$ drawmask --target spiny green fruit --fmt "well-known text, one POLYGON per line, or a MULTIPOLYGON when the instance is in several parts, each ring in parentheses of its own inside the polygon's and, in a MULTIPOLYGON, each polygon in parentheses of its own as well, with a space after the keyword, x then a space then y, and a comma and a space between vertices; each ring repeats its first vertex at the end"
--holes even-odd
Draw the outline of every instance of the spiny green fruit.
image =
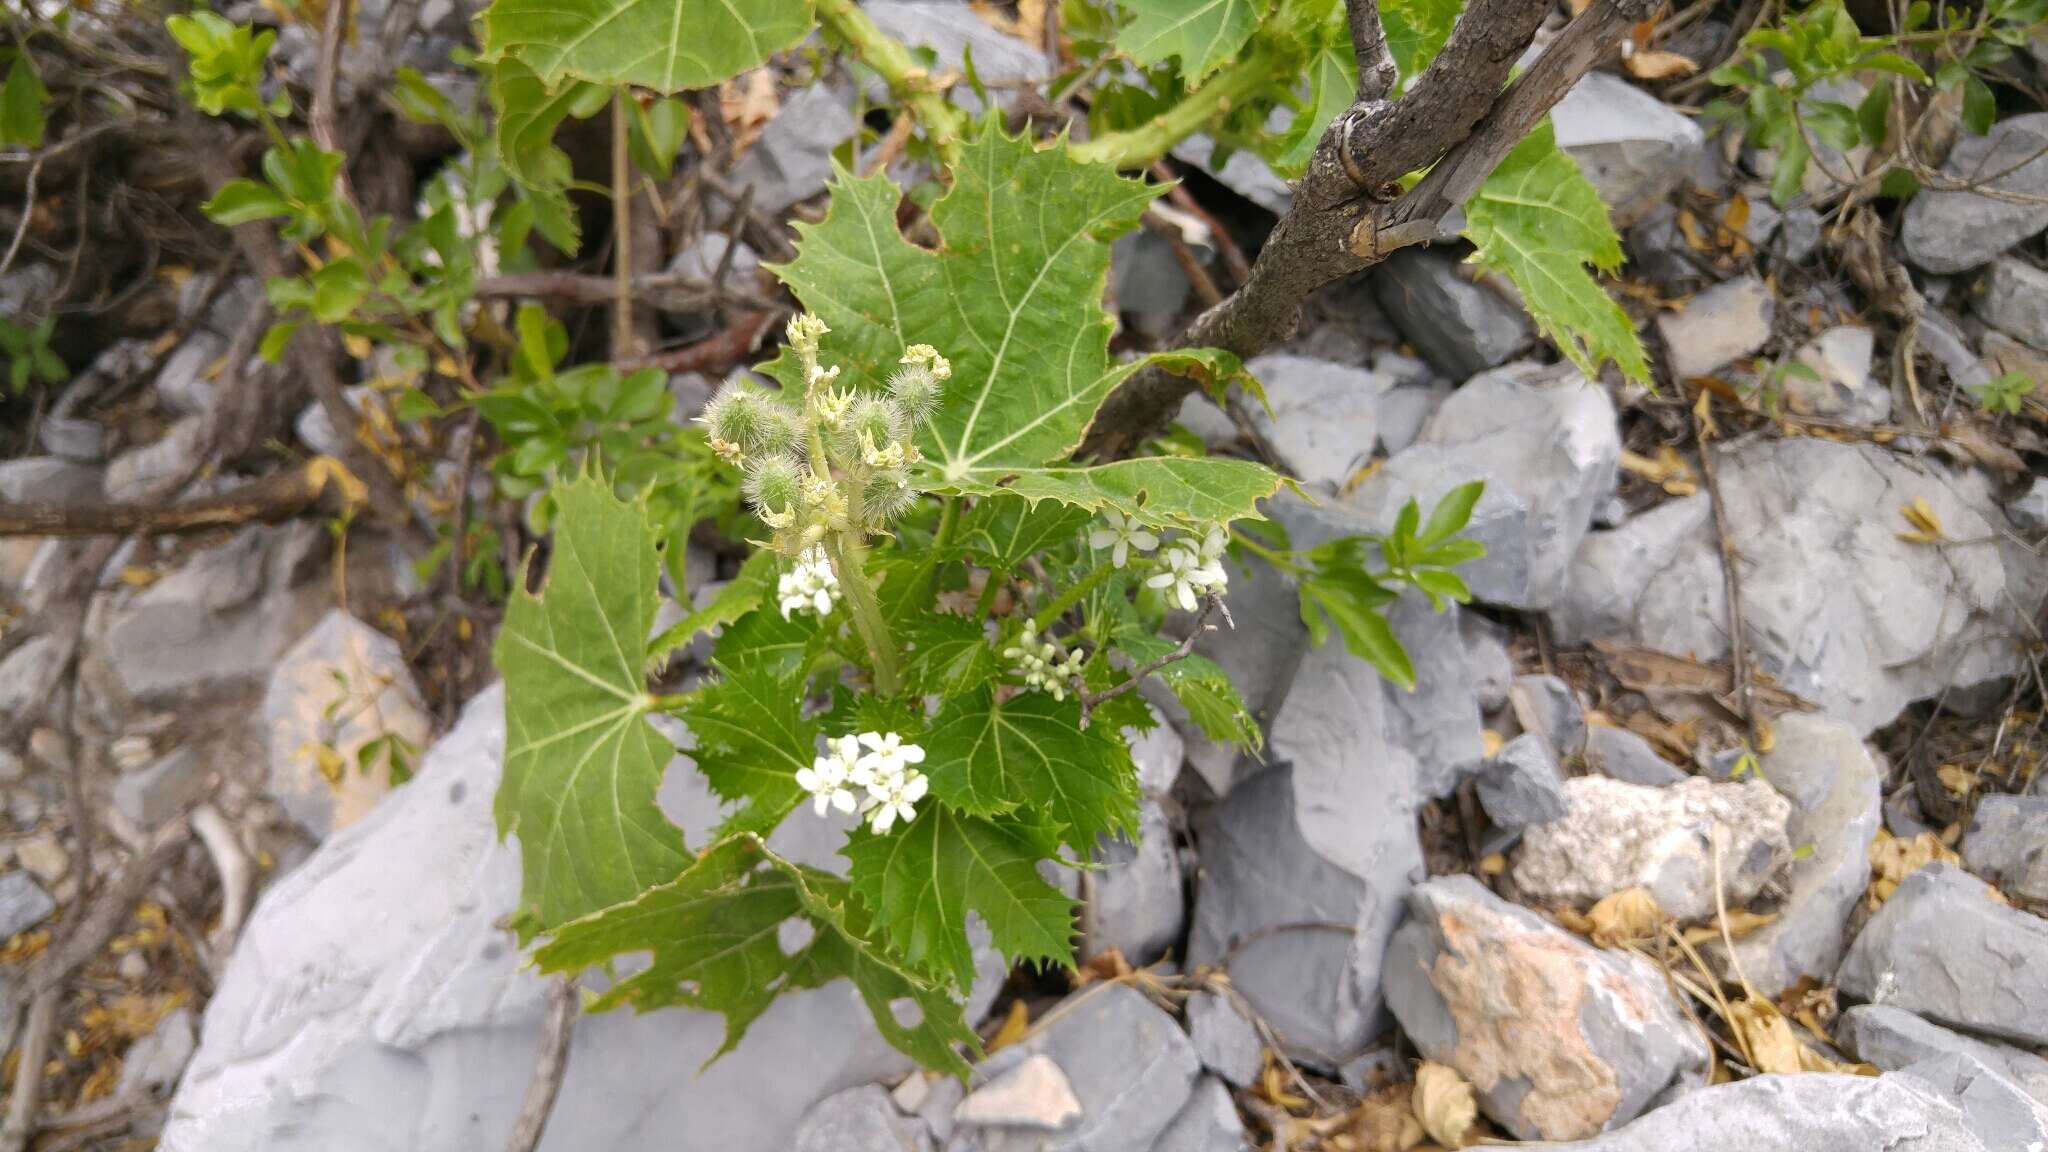
POLYGON ((794 419, 777 400, 736 379, 725 384, 706 406, 701 420, 716 439, 738 445, 748 453, 778 452, 794 442, 796 432, 794 419))
POLYGON ((838 433, 838 448, 848 460, 861 460, 864 451, 885 449, 907 435, 908 423, 894 401, 869 394, 857 400, 845 418, 838 433))
POLYGON ((918 501, 918 492, 910 485, 908 474, 899 468, 876 472, 868 478, 862 489, 862 512, 868 528, 877 531, 884 529, 911 509, 918 501))
POLYGON ((749 461, 744 479, 743 490, 757 514, 768 520, 789 513, 801 499, 803 480, 807 473, 802 465, 788 453, 777 452, 755 457, 749 461))
POLYGON ((900 410, 913 426, 921 426, 937 408, 943 393, 943 382, 927 363, 906 363, 892 374, 887 385, 900 410))

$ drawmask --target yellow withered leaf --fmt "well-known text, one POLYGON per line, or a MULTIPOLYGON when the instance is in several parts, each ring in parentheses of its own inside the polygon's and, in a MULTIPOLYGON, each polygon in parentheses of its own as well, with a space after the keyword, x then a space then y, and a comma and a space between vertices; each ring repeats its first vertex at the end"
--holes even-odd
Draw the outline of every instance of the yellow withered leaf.
POLYGON ((1595 903, 1587 915, 1591 928, 1590 936, 1595 944, 1604 947, 1614 947, 1626 941, 1643 939, 1655 936, 1660 931, 1665 915, 1649 891, 1641 887, 1633 887, 1611 894, 1595 903))
POLYGON ((1901 514, 1913 527, 1913 531, 1896 533, 1899 539, 1916 543, 1938 543, 1943 537, 1943 528, 1941 522, 1932 507, 1924 497, 1915 497, 1911 502, 1901 507, 1901 514))
POLYGON ((991 1054, 1022 1039, 1030 1027, 1030 1011, 1023 999, 1013 1001, 1002 1025, 987 1044, 986 1051, 991 1054))
POLYGON ((1408 1152, 1424 1142, 1426 1135, 1412 1108, 1412 1086, 1404 1084, 1388 1086, 1366 1096, 1360 1101, 1353 1118, 1353 1139, 1360 1152, 1408 1152))
POLYGON ((1431 1061, 1425 1061, 1418 1067, 1411 1102, 1412 1109, 1428 1137, 1447 1148, 1462 1148, 1473 1138, 1478 1116, 1473 1087, 1454 1068, 1431 1061))

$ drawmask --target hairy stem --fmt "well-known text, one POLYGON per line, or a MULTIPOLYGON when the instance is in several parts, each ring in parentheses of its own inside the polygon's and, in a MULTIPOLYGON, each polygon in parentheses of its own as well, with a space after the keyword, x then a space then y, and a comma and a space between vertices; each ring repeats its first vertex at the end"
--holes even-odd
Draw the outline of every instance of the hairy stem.
POLYGON ((876 691, 884 696, 894 696, 900 689, 896 650, 873 587, 864 570, 865 548, 854 530, 832 534, 826 538, 825 547, 834 569, 846 604, 851 612, 855 629, 869 650, 876 691))
POLYGON ((613 359, 622 359, 635 353, 632 318, 632 276, 630 209, 631 192, 630 177, 629 138, 625 88, 614 93, 612 113, 612 185, 614 249, 613 359))
POLYGON ((949 166, 959 160, 959 141, 965 122, 965 115, 932 86, 927 70, 917 62, 904 45, 881 30, 854 0, 818 0, 815 11, 822 26, 854 51, 861 61, 878 72, 893 96, 910 109, 923 124, 929 139, 949 166))
POLYGON ((1142 125, 1071 146, 1072 156, 1083 161, 1107 162, 1124 169, 1145 168, 1165 155, 1177 143, 1213 122, 1278 78, 1296 61, 1292 54, 1263 43, 1246 56, 1224 68, 1176 104, 1142 125))
POLYGON ((1098 567, 1081 580, 1072 584, 1033 618, 1034 627, 1042 632, 1066 612, 1118 570, 1112 567, 1098 567))

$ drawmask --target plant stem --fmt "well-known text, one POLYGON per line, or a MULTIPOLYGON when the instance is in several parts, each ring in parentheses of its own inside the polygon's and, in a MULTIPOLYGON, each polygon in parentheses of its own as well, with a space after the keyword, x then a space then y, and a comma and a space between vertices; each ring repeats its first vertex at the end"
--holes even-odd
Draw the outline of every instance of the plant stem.
POLYGON ((630 209, 631 192, 628 124, 626 103, 627 91, 622 87, 614 93, 612 136, 612 181, 615 301, 613 319, 613 359, 623 359, 637 351, 634 347, 632 316, 632 275, 630 209))
POLYGON ((1034 627, 1041 633, 1061 616, 1118 570, 1112 567, 1105 566, 1096 568, 1081 580, 1071 585, 1033 618, 1034 627))
POLYGON ((1125 169, 1144 168, 1164 156, 1176 143, 1207 126, 1237 104, 1249 98, 1282 74, 1293 62, 1294 56, 1269 44, 1260 44, 1248 55, 1226 67, 1178 103, 1139 126, 1071 146, 1070 152, 1076 160, 1106 162, 1125 169))
POLYGON ((1242 533, 1231 531, 1232 542, 1242 546, 1275 567, 1288 572, 1298 574, 1309 571, 1309 568, 1294 561, 1287 555, 1266 547, 1242 533))
POLYGON ((854 0, 818 0, 815 11, 822 26, 853 49, 856 56, 879 74, 894 96, 912 111, 923 124, 928 138, 949 166, 958 162, 959 142, 965 120, 964 114, 932 87, 929 74, 902 43, 882 31, 854 0))
POLYGON ((958 518, 959 504, 959 497, 948 496, 943 499, 941 518, 933 538, 933 548, 940 548, 949 543, 958 518))
POLYGON ((871 656, 875 690, 883 696, 895 696, 900 686, 896 665, 896 651, 876 594, 864 571, 865 548, 853 531, 833 533, 826 538, 825 547, 835 571, 845 601, 852 614, 855 629, 867 647, 871 656))

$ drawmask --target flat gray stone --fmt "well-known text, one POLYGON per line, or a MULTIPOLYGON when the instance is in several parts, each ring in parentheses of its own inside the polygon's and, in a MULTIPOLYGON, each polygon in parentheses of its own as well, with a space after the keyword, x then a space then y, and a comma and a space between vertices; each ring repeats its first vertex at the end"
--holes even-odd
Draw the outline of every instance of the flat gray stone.
POLYGON ((1794 413, 1828 417, 1856 424, 1883 424, 1891 414, 1891 392, 1873 377, 1874 335, 1870 329, 1856 325, 1841 325, 1821 333, 1794 353, 1797 361, 1809 368, 1814 375, 1786 374, 1782 386, 1785 403, 1794 413))
MULTIPOLYGON (((1941 274, 1958 273, 1987 263, 2048 225, 2048 203, 2003 201, 1967 188, 1950 191, 1923 189, 1908 203, 1901 232, 1901 245, 1907 260, 1926 271, 1941 274)), ((2038 198, 2048 194, 2048 113, 2030 113, 2001 119, 1985 136, 1962 135, 1942 167, 1943 174, 1956 180, 1980 182, 1987 189, 2038 198)))
POLYGON ((1835 978, 1844 995, 1910 1010, 1935 1022, 2025 1044, 2048 1044, 2048 921, 2004 905, 1989 886, 1953 865, 1935 864, 1910 874, 1855 938, 1835 978))
MULTIPOLYGON (((1863 444, 1788 439, 1749 442, 1719 451, 1717 471, 1736 553, 1743 558, 1744 623, 1749 657, 1781 685, 1864 734, 1891 722, 1908 703, 2014 674, 2022 668, 2008 639, 2040 602, 2048 569, 2006 534, 2006 522, 1987 476, 1863 444), (1988 542, 1938 549, 1901 540, 1898 508, 1916 498, 1927 499, 1951 540, 1988 542)), ((1579 549, 1551 619, 1558 644, 1608 639, 1717 662, 1727 659, 1725 588, 1708 493, 1665 502, 1612 531, 1592 533, 1579 549)))
POLYGON ((55 902, 32 875, 21 871, 0 874, 0 941, 7 940, 44 922, 55 910, 55 902))
POLYGON ((29 637, 0 658, 0 718, 16 721, 32 715, 31 709, 40 711, 56 688, 64 657, 64 647, 56 637, 46 635, 29 637))
POLYGON ((1664 912, 1684 922, 1705 920, 1716 914, 1716 843, 1721 857, 1721 895, 1730 906, 1748 902, 1791 861, 1792 846, 1786 834, 1792 805, 1761 780, 1716 784, 1697 776, 1663 787, 1640 786, 1601 776, 1582 776, 1563 782, 1563 817, 1526 830, 1514 874, 1519 890, 1541 901, 1586 905, 1628 888, 1646 888, 1664 912))
POLYGON ((2018 529, 2033 536, 2048 534, 2048 477, 2035 477, 2026 492, 2019 498, 2006 505, 2006 512, 2018 529))
POLYGON ((1567 803, 1563 789, 1562 770, 1547 740, 1537 733, 1525 733, 1508 742, 1477 776, 1477 798, 1494 826, 1509 830, 1519 830, 1556 821, 1566 815, 1567 803))
POLYGON ((1534 326, 1519 303, 1505 298, 1491 286, 1461 274, 1462 262, 1454 253, 1433 247, 1415 246, 1398 250, 1370 273, 1375 295, 1386 315, 1438 370, 1454 378, 1464 378, 1508 362, 1534 337, 1534 326))
POLYGON ((1599 725, 1588 728, 1584 757, 1587 767, 1610 778, 1632 784, 1659 787, 1679 782, 1687 777, 1686 773, 1660 756, 1644 738, 1624 729, 1599 725))
POLYGON ((201 330, 192 334, 169 355, 158 372, 155 385, 158 394, 168 411, 179 417, 203 414, 211 404, 216 382, 209 374, 217 371, 219 363, 228 351, 228 340, 209 331, 201 330))
POLYGON ((0 504, 45 503, 63 505, 97 504, 101 494, 101 472, 98 468, 53 456, 15 459, 0 461, 0 504))
POLYGON ((1981 797, 1962 843, 1962 857, 1970 870, 2012 895, 2031 901, 2048 901, 2048 796, 1991 795, 1981 797))
POLYGON ((151 829, 163 825, 206 796, 210 787, 208 767, 197 748, 185 746, 164 755, 138 771, 121 774, 114 783, 112 797, 115 808, 138 828, 151 829))
POLYGON ((1591 1140, 1559 1146, 1559 1152, 1667 1152, 1678 1148, 1705 1152, 2019 1152, 2027 1146, 1987 1142, 1985 1124, 1970 1117, 1949 1093, 1918 1077, 1895 1073, 1875 1078, 1840 1074, 1801 1073, 1764 1075, 1691 1092, 1619 1130, 1591 1140))
POLYGON ((1242 1123, 1228 1089, 1214 1077, 1204 1076, 1197 1084, 1186 1105, 1153 1147, 1151 1152, 1245 1152, 1249 1149, 1242 1123))
MULTIPOLYGON (((545 985, 501 923, 515 910, 521 883, 518 846, 499 839, 491 811, 504 745, 502 691, 493 688, 469 703, 459 724, 428 753, 412 781, 362 821, 329 838, 303 864, 264 891, 206 1012, 200 1049, 173 1102, 160 1146, 166 1152, 362 1152, 366 1149, 494 1149, 502 1147, 525 1093, 541 1028, 545 985)), ((851 984, 842 981, 781 996, 751 1027, 737 1049, 706 1065, 725 1036, 720 1016, 685 1009, 584 1015, 577 1020, 568 1071, 541 1145, 542 1152, 709 1152, 788 1148, 811 1105, 843 1089, 903 1075, 909 1062, 885 1043, 851 984)), ((777 832, 777 849, 804 861, 832 861, 842 832, 829 822, 805 819, 777 832)), ((707 789, 689 794, 692 844, 720 815, 707 789)))
POLYGON ((150 1034, 134 1042, 124 1055, 117 1095, 125 1096, 131 1093, 163 1093, 175 1088, 184 1070, 193 1057, 197 1046, 197 1019, 192 1007, 180 1006, 164 1016, 150 1034))
POLYGON ((729 180, 737 187, 754 187, 753 207, 777 214, 793 204, 822 192, 831 174, 831 151, 855 134, 858 127, 849 108, 849 96, 827 84, 817 84, 789 96, 776 116, 764 128, 752 147, 733 167, 729 180))
POLYGON ((1607 205, 1617 227, 1625 227, 1644 216, 1687 176, 1704 150, 1704 136, 1697 123, 1616 75, 1597 72, 1587 74, 1551 109, 1557 144, 1574 158, 1607 205))
POLYGON ((953 1111, 956 1124, 984 1127, 1023 1128, 1056 1133, 1069 1127, 1081 1117, 1082 1109, 1066 1076, 1057 1063, 1043 1053, 1033 1053, 968 1093, 953 1111))
POLYGON ((1379 397, 1391 384, 1386 378, 1360 368, 1288 354, 1270 354, 1253 359, 1246 367, 1263 385, 1273 411, 1270 416, 1259 404, 1250 405, 1252 425, 1277 454, 1280 469, 1306 483, 1338 488, 1372 457, 1376 440, 1376 411, 1379 397))
POLYGON ((1586 739, 1586 724, 1583 710, 1573 689, 1561 679, 1553 675, 1534 674, 1516 677, 1508 694, 1517 720, 1523 731, 1541 736, 1561 761, 1577 757, 1583 752, 1586 739))
MULTIPOLYGON (((104 427, 96 421, 69 417, 47 416, 38 430, 38 442, 55 457, 78 463, 97 464, 105 460, 106 438, 104 427)), ((96 498, 100 489, 95 482, 92 495, 96 498)))
MULTIPOLYGON (((1791 863, 1785 897, 1774 905, 1779 918, 1735 941, 1735 954, 1744 975, 1762 995, 1775 998, 1807 976, 1826 984, 1846 946, 1846 928, 1869 880, 1868 848, 1881 822, 1881 771, 1859 736, 1848 726, 1822 716, 1795 713, 1780 716, 1774 724, 1775 746, 1757 760, 1764 780, 1793 803, 1790 842, 1812 849, 1791 863)), ((1724 953, 1719 943, 1710 943, 1704 951, 1718 960, 1724 953)))
POLYGON ((1241 1087, 1250 1087, 1263 1067, 1264 1046, 1254 1026, 1231 1003, 1227 997, 1212 992, 1197 992, 1190 997, 1184 1009, 1190 1038, 1205 1068, 1229 1083, 1241 1087))
POLYGON ((1292 202, 1292 187, 1249 149, 1232 149, 1227 160, 1219 167, 1213 163, 1217 148, 1214 139, 1204 134, 1186 137, 1171 150, 1176 159, 1203 169, 1229 189, 1276 216, 1285 214, 1292 202))
POLYGON ((1427 512, 1447 491, 1471 480, 1485 480, 1486 486, 1466 533, 1487 546, 1487 556, 1459 569, 1478 601, 1518 608, 1546 608, 1563 593, 1567 566, 1590 524, 1594 509, 1613 491, 1619 452, 1615 412, 1607 391, 1566 366, 1539 367, 1523 363, 1506 366, 1468 380, 1434 413, 1419 442, 1389 458, 1385 466, 1327 511, 1332 519, 1353 525, 1352 530, 1388 531, 1406 500, 1416 498, 1427 512))
POLYGON ((1385 961, 1386 999, 1407 1034, 1424 1057, 1450 1065, 1473 1084, 1483 1111, 1517 1139, 1572 1140, 1622 1126, 1672 1092, 1703 1082, 1708 1062, 1706 1044, 1667 991, 1664 975, 1639 955, 1595 949, 1525 908, 1504 902, 1467 874, 1435 878, 1415 887, 1409 897, 1410 918, 1395 935, 1385 961))
POLYGON ((1775 293, 1756 276, 1745 276, 1718 285, 1689 299, 1679 310, 1660 314, 1656 322, 1672 377, 1679 380, 1709 375, 1738 359, 1758 353, 1770 338, 1775 310, 1775 293))
POLYGON ((1099 843, 1096 859, 1101 868, 1085 877, 1084 892, 1088 899, 1083 911, 1089 948, 1096 952, 1115 948, 1133 965, 1150 964, 1178 945, 1186 925, 1185 884, 1170 822, 1158 801, 1142 800, 1138 843, 1106 838, 1099 843))
POLYGON ((871 1083, 839 1092, 817 1103, 806 1113, 789 1146, 791 1152, 933 1152, 933 1139, 921 1121, 901 1115, 895 1109, 886 1090, 871 1083))
POLYGON ((1942 1053, 1909 1066, 1894 1075, 1924 1082, 1931 1090, 1955 1104, 1963 1113, 1965 1130, 1987 1149, 2034 1149, 2048 1147, 2048 1109, 1999 1072, 1966 1053, 1942 1053))
POLYGON ((1980 291, 1970 297, 1972 308, 1984 322, 2035 348, 2048 347, 2048 273, 2016 257, 2006 256, 1994 261, 1987 272, 1980 291))
POLYGON ((1886 1071, 1896 1071, 1936 1056, 1952 1054, 1970 1056, 2001 1074, 2042 1103, 2048 1103, 2048 1060, 2020 1048, 1978 1040, 1935 1025, 1905 1010, 1883 1004, 1854 1005, 1843 1012, 1835 1027, 1834 1041, 1846 1054, 1886 1071))
POLYGON ((103 477, 103 493, 109 503, 127 503, 164 498, 199 470, 204 433, 203 420, 193 415, 177 421, 156 441, 124 451, 110 462, 103 477))

